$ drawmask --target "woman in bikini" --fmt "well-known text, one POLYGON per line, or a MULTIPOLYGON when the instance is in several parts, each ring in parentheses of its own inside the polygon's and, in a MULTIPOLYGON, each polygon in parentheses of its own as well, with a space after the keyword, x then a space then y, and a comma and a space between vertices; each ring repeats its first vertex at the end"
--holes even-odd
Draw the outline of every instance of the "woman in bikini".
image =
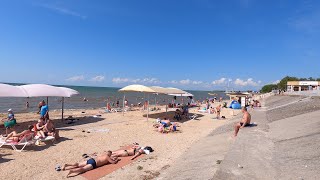
POLYGON ((134 146, 130 148, 132 149, 124 150, 120 150, 112 152, 112 156, 111 156, 112 158, 123 157, 134 156, 130 159, 133 160, 142 154, 151 154, 149 153, 154 151, 153 150, 152 148, 147 146, 148 147, 141 147, 137 145, 134 145, 134 146))
MULTIPOLYGON (((28 135, 33 134, 32 130, 33 128, 33 126, 31 125, 29 125, 27 130, 22 131, 21 133, 16 133, 18 132, 14 131, 9 134, 8 135, 5 139, 5 141, 10 140, 15 141, 13 142, 18 142, 24 138, 24 137, 28 135)), ((31 135, 30 137, 26 140, 30 140, 31 139, 31 135)))

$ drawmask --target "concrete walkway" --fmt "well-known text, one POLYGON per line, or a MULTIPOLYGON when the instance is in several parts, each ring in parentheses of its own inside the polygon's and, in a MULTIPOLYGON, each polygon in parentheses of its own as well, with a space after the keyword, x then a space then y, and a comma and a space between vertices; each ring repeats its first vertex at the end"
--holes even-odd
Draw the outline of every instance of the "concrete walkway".
POLYGON ((320 111, 316 111, 310 112, 319 100, 310 103, 303 101, 297 103, 297 97, 271 97, 264 105, 270 107, 271 111, 259 110, 252 111, 252 119, 258 126, 241 129, 236 139, 231 138, 233 123, 239 119, 232 120, 227 124, 213 131, 213 133, 194 144, 184 155, 177 160, 175 164, 159 175, 158 179, 197 179, 201 180, 212 179, 219 179, 223 180, 228 179, 264 179, 268 180, 277 179, 320 179, 320 173, 318 173, 320 168, 320 111), (296 110, 299 104, 304 105, 309 103, 311 108, 302 109, 296 110), (282 106, 292 102, 296 102, 288 106, 282 106), (223 161, 217 164, 218 159, 223 161), (281 112, 285 112, 287 114, 281 115, 281 112), (283 116, 288 118, 278 118, 283 116), (272 107, 281 107, 276 109, 272 107))

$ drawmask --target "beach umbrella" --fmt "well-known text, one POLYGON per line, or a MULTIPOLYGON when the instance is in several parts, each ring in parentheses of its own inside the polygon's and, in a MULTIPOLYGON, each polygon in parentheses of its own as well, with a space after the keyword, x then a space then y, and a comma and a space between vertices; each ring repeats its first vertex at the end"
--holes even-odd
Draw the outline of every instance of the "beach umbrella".
POLYGON ((19 88, 24 90, 28 95, 28 97, 47 97, 47 105, 48 103, 48 97, 62 97, 62 102, 61 100, 62 106, 62 119, 63 121, 64 109, 64 98, 67 97, 71 97, 71 96, 79 94, 79 92, 75 90, 69 88, 63 87, 58 87, 50 85, 44 84, 27 84, 29 85, 24 85, 18 86, 19 88))
POLYGON ((17 86, 10 85, 6 84, 0 84, 0 97, 28 97, 27 91, 26 93, 23 89, 21 89, 17 86))
POLYGON ((135 84, 136 85, 130 85, 123 88, 118 91, 123 92, 137 92, 152 93, 156 93, 156 91, 155 91, 149 87, 143 85, 139 85, 135 84))
MULTIPOLYGON (((156 93, 156 91, 155 91, 149 87, 143 85, 139 85, 135 84, 134 85, 130 85, 123 88, 118 91, 123 92, 124 92, 123 105, 123 116, 124 114, 124 108, 125 92, 134 92, 151 93, 156 93)), ((149 97, 150 97, 148 93, 148 100, 147 115, 147 119, 148 121, 149 113, 149 97)))
POLYGON ((78 94, 80 93, 72 89, 63 87, 59 87, 43 84, 27 84, 29 85, 25 85, 17 86, 27 92, 29 98, 30 97, 70 97, 73 95, 78 94))

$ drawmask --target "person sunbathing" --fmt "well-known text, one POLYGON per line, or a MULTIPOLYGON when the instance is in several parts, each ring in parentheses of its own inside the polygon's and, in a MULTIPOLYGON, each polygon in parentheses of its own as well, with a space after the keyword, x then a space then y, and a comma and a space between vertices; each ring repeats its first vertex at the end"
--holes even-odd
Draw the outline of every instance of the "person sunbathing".
POLYGON ((118 163, 119 159, 116 158, 118 157, 111 158, 112 152, 110 151, 107 152, 102 154, 94 158, 92 158, 86 161, 78 162, 80 163, 69 164, 65 164, 62 168, 63 171, 69 170, 67 177, 73 177, 83 173, 97 168, 108 164, 114 164, 118 163))
POLYGON ((112 156, 110 156, 116 158, 121 157, 123 157, 134 156, 130 159, 133 160, 139 156, 143 154, 149 154, 154 151, 151 147, 147 146, 145 147, 141 147, 137 145, 135 145, 130 149, 124 150, 120 150, 112 152, 112 156))
MULTIPOLYGON (((24 137, 28 135, 33 134, 32 130, 33 128, 33 126, 31 125, 29 125, 27 130, 22 131, 21 133, 16 133, 18 132, 14 131, 7 135, 7 138, 6 136, 5 141, 12 140, 10 141, 18 142, 24 138, 24 137)), ((31 136, 27 139, 26 139, 27 141, 31 139, 33 137, 31 136)))
POLYGON ((250 125, 251 119, 251 115, 247 112, 247 108, 245 107, 242 108, 243 117, 239 123, 236 123, 234 128, 234 130, 235 128, 234 137, 236 137, 240 129, 241 129, 250 125))

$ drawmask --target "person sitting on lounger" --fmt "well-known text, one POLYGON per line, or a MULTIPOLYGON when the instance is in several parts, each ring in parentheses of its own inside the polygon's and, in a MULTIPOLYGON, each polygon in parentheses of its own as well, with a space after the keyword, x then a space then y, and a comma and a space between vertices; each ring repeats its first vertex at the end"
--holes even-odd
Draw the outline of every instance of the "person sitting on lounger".
POLYGON ((149 154, 154 151, 151 147, 147 146, 145 147, 141 147, 137 145, 135 145, 130 149, 124 150, 120 150, 112 152, 112 156, 110 156, 115 158, 119 157, 123 157, 134 156, 130 159, 133 160, 139 156, 143 154, 149 154))
MULTIPOLYGON (((21 133, 16 133, 18 132, 14 131, 7 135, 7 138, 6 136, 5 141, 11 140, 15 142, 19 142, 21 140, 26 136, 30 134, 34 134, 33 133, 32 131, 33 127, 32 125, 29 125, 27 130, 22 131, 21 133)), ((27 141, 31 139, 32 137, 31 135, 29 139, 27 139, 27 141)))
POLYGON ((13 126, 17 124, 16 121, 15 117, 14 116, 13 110, 11 109, 8 110, 8 114, 7 118, 2 119, 3 122, 4 120, 4 126, 6 129, 6 135, 8 135, 8 129, 12 128, 13 126))
POLYGON ((46 134, 45 136, 44 130, 45 126, 44 122, 44 118, 40 118, 36 124, 35 123, 34 130, 35 134, 41 138, 45 138, 46 134))
POLYGON ((107 152, 102 154, 94 158, 92 158, 86 161, 83 161, 79 163, 69 164, 65 164, 62 168, 63 171, 68 170, 69 170, 69 174, 68 172, 67 177, 71 177, 72 174, 75 174, 72 176, 76 176, 80 174, 97 168, 108 164, 115 164, 120 160, 116 158, 118 157, 111 158, 112 152, 110 151, 107 152))
POLYGON ((45 125, 44 129, 43 130, 45 135, 48 136, 52 136, 56 139, 59 139, 60 138, 59 134, 59 130, 55 128, 53 123, 52 120, 49 119, 45 125))
POLYGON ((243 117, 240 122, 235 124, 235 130, 234 137, 236 137, 239 131, 239 129, 241 129, 245 127, 250 125, 251 119, 251 115, 247 112, 247 108, 245 107, 242 108, 243 117))

